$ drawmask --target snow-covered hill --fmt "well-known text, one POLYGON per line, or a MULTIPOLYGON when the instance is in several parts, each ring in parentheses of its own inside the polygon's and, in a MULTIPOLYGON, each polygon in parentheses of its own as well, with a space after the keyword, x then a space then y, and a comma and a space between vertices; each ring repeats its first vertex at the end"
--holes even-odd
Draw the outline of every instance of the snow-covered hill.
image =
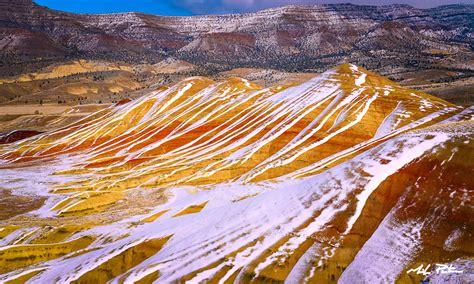
POLYGON ((328 283, 416 282, 425 277, 407 271, 424 263, 459 263, 471 268, 474 212, 472 208, 474 109, 459 107, 423 93, 405 89, 382 77, 346 63, 299 85, 287 84, 264 88, 240 78, 231 78, 218 83, 203 77, 189 78, 166 90, 162 89, 136 100, 100 111, 67 127, 0 147, 0 174, 3 188, 18 197, 44 199, 43 206, 24 201, 23 206, 31 205, 32 212, 0 221, 0 281, 16 279, 33 283, 69 282, 157 283, 182 282, 247 282, 328 283))

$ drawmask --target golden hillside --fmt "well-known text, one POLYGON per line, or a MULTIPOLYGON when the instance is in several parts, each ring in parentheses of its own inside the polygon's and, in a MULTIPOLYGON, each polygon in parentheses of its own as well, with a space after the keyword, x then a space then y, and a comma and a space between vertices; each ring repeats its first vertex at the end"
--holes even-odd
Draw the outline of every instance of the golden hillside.
POLYGON ((474 214, 471 208, 473 161, 474 109, 459 107, 421 92, 405 89, 384 78, 350 64, 345 64, 300 84, 291 83, 265 88, 238 77, 218 82, 202 77, 191 77, 167 89, 160 89, 133 101, 103 109, 65 127, 0 147, 0 174, 5 192, 11 193, 7 206, 16 206, 24 197, 23 210, 0 220, 0 281, 101 283, 112 280, 120 282, 165 283, 176 281, 230 283, 266 282, 353 283, 377 279, 383 282, 418 283, 423 277, 405 271, 422 263, 446 263, 473 257, 472 238, 474 214))

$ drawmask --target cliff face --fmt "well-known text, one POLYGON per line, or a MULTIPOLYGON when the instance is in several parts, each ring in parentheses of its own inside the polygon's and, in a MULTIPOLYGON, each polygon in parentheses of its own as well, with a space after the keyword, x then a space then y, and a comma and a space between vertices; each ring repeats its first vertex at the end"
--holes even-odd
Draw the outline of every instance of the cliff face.
POLYGON ((214 63, 220 65, 246 65, 304 70, 321 68, 336 64, 348 59, 373 69, 386 65, 384 59, 396 66, 405 66, 414 58, 425 64, 430 64, 430 60, 439 55, 430 53, 434 49, 449 53, 472 53, 473 39, 473 19, 474 5, 455 5, 423 10, 404 5, 374 6, 360 6, 348 4, 305 6, 287 6, 248 14, 181 17, 169 17, 149 15, 138 13, 125 13, 102 15, 79 15, 51 10, 26 0, 20 1, 1 0, 0 5, 0 32, 3 38, 0 43, 2 63, 25 62, 39 59, 71 57, 87 57, 156 62, 164 57, 172 56, 198 63, 214 63), (378 63, 371 63, 376 56, 378 63))

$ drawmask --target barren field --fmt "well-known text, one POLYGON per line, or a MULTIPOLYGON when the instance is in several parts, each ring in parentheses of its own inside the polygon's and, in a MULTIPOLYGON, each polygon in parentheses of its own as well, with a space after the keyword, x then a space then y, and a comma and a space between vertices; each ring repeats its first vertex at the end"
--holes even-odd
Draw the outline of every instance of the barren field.
POLYGON ((0 105, 0 115, 25 115, 40 114, 49 115, 54 114, 58 114, 62 113, 71 108, 72 107, 65 105, 61 105, 49 104, 47 105, 0 105))
POLYGON ((45 131, 54 130, 75 122, 95 112, 110 106, 110 104, 95 104, 72 106, 48 104, 50 105, 0 105, 0 133, 10 132, 16 130, 24 130, 45 131))

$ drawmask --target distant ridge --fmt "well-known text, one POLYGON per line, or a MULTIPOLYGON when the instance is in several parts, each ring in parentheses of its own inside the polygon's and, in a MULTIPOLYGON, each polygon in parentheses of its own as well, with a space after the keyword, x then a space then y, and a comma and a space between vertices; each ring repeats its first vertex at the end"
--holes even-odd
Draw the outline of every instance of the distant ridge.
POLYGON ((87 59, 101 59, 156 63, 170 56, 209 68, 258 67, 304 71, 321 71, 344 62, 352 62, 387 75, 397 68, 407 71, 412 69, 453 68, 464 70, 462 58, 468 58, 472 52, 473 17, 474 5, 451 5, 428 9, 418 9, 407 5, 361 6, 350 4, 336 4, 305 6, 288 6, 268 9, 249 14, 181 17, 167 17, 135 13, 101 14, 73 14, 51 10, 28 1, 2 1, 0 3, 0 30, 5 40, 0 44, 1 72, 8 74, 25 68, 33 68, 42 62, 68 60, 72 58, 87 59), (12 64, 19 66, 15 71, 8 67, 12 64))

